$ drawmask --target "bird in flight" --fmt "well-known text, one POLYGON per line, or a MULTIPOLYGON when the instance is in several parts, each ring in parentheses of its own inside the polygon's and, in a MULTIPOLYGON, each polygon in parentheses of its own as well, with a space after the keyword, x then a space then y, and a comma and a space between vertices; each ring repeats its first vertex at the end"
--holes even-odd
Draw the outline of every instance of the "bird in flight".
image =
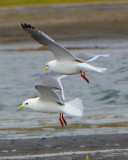
POLYGON ((77 57, 68 50, 59 44, 57 43, 47 35, 44 33, 38 30, 34 27, 29 24, 24 23, 20 25, 22 26, 22 28, 28 33, 30 34, 32 38, 33 38, 41 44, 42 44, 48 48, 54 55, 56 59, 48 62, 44 70, 45 71, 50 70, 48 71, 53 71, 56 73, 63 75, 67 75, 80 74, 83 79, 88 83, 89 83, 89 81, 87 77, 85 75, 86 72, 92 71, 100 73, 103 73, 108 68, 104 68, 96 67, 94 66, 89 64, 89 62, 93 61, 100 57, 106 57, 109 55, 99 55, 91 57, 89 60, 85 58, 88 56, 86 56, 84 57, 84 61, 78 57, 80 57, 81 56, 77 56, 77 57))
POLYGON ((64 78, 62 77, 51 71, 50 72, 46 72, 41 75, 36 85, 35 84, 35 88, 38 92, 39 93, 39 97, 33 98, 28 99, 23 102, 22 105, 19 106, 20 110, 22 108, 28 108, 34 111, 45 113, 59 113, 59 120, 62 127, 63 127, 68 124, 67 123, 64 117, 64 113, 70 116, 75 116, 79 117, 82 116, 83 111, 83 107, 82 100, 78 98, 75 99, 71 101, 65 101, 64 94, 61 82, 60 83, 60 78, 64 78))

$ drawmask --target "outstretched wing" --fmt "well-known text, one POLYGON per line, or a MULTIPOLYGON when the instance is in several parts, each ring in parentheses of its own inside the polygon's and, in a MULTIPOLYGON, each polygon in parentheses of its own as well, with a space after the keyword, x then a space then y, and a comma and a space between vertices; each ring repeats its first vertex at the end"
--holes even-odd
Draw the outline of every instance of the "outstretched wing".
POLYGON ((86 53, 77 53, 76 56, 78 58, 84 62, 91 62, 96 60, 101 57, 105 57, 105 58, 110 56, 110 54, 102 55, 97 55, 86 53))
POLYGON ((50 87, 54 89, 59 96, 62 101, 65 99, 64 94, 63 88, 61 83, 60 80, 61 78, 66 77, 61 75, 54 73, 56 72, 50 71, 49 72, 45 72, 42 74, 41 75, 39 78, 39 79, 36 83, 42 86, 46 87, 50 87))
POLYGON ((45 87, 40 85, 36 85, 35 88, 35 90, 36 88, 40 95, 40 100, 44 102, 55 102, 63 105, 64 103, 60 100, 59 96, 54 92, 56 91, 53 91, 53 89, 49 87, 45 87))
POLYGON ((54 55, 57 59, 58 60, 65 60, 63 59, 70 60, 76 60, 76 58, 72 53, 62 46, 58 44, 52 39, 44 33, 38 30, 32 26, 28 24, 24 23, 25 24, 21 24, 22 28, 28 33, 30 34, 32 38, 33 38, 41 44, 42 44, 48 48, 48 49, 52 51, 54 55))
POLYGON ((62 89, 62 86, 61 86, 59 78, 59 74, 54 73, 56 72, 50 71, 46 71, 48 72, 43 72, 40 76, 38 81, 36 82, 39 84, 43 86, 46 86, 47 88, 47 86, 52 88, 53 86, 53 88, 62 89))

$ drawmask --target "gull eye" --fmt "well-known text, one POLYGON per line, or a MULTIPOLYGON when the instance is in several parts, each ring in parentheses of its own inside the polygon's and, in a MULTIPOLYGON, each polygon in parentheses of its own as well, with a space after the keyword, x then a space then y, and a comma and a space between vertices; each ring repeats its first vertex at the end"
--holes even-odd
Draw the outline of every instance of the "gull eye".
POLYGON ((45 66, 48 67, 48 65, 45 66))
POLYGON ((28 105, 28 103, 25 104, 28 105))

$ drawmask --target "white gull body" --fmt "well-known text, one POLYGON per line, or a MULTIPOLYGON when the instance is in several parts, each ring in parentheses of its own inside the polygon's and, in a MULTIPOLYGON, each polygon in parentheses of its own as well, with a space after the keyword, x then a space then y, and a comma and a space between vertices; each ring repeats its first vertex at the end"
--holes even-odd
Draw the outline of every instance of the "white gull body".
POLYGON ((85 72, 87 72, 92 71, 101 73, 105 71, 107 69, 105 68, 95 67, 91 65, 86 63, 82 63, 78 61, 61 61, 53 60, 47 63, 47 65, 48 69, 53 71, 59 74, 69 75, 76 74, 80 73, 80 71, 85 72))
POLYGON ((57 43, 52 39, 44 33, 38 30, 32 26, 28 24, 24 23, 25 24, 21 24, 23 29, 28 33, 36 40, 40 43, 44 45, 50 50, 51 50, 56 58, 57 59, 49 62, 48 62, 46 67, 45 70, 50 70, 55 72, 59 74, 68 75, 77 74, 82 72, 84 73, 90 71, 92 71, 102 73, 106 70, 106 68, 102 68, 93 66, 87 63, 87 62, 91 62, 91 61, 95 60, 100 57, 106 57, 109 55, 97 55, 90 58, 90 60, 88 59, 87 58, 86 62, 81 59, 80 59, 74 55, 68 50, 62 46, 57 43))
POLYGON ((38 112, 49 113, 65 113, 71 116, 82 116, 83 110, 83 106, 82 101, 78 98, 75 99, 71 101, 65 102, 64 103, 62 96, 60 99, 60 95, 57 94, 53 88, 46 86, 45 87, 40 85, 36 85, 35 87, 39 93, 40 95, 40 97, 35 98, 31 98, 24 101, 20 107, 20 108, 24 108, 23 107, 31 109, 38 112))

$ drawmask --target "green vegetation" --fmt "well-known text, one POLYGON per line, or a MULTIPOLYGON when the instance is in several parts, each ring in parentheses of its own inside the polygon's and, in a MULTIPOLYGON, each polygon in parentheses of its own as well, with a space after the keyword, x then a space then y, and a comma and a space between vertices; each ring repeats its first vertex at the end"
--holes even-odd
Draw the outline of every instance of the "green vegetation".
MULTIPOLYGON (((27 5, 38 4, 36 5, 41 4, 52 4, 67 3, 77 3, 92 2, 106 2, 106 0, 0 0, 0 7, 6 6, 10 6, 23 5, 27 5)), ((125 1, 127 0, 108 0, 107 3, 108 1, 110 2, 125 1)))

